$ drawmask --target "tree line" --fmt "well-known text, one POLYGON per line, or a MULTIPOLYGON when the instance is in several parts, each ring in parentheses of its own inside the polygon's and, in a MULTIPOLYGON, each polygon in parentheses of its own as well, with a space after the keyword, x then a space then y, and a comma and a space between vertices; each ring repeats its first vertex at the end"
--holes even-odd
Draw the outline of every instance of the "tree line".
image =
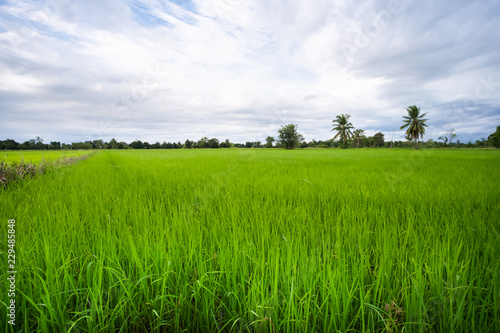
MULTIPOLYGON (((256 141, 241 143, 233 143, 228 140, 220 141, 215 138, 210 139, 204 138, 197 141, 186 140, 184 143, 178 142, 156 142, 152 144, 138 140, 129 143, 123 142, 117 142, 114 138, 108 142, 101 140, 96 140, 66 144, 58 142, 43 143, 42 139, 34 139, 21 143, 15 141, 10 139, 4 140, 0 140, 0 150, 47 150, 70 149, 177 149, 216 148, 286 148, 286 144, 282 144, 273 137, 269 136, 264 142, 260 141, 256 141)), ((414 143, 407 140, 403 140, 385 141, 385 136, 381 131, 372 136, 365 136, 363 130, 358 129, 353 131, 352 139, 347 141, 346 148, 410 148, 414 147, 414 143)), ((451 142, 443 137, 440 142, 432 139, 418 142, 419 146, 425 148, 443 148, 447 147, 458 148, 478 148, 495 147, 500 148, 500 125, 496 132, 490 135, 488 139, 484 138, 471 142, 463 143, 458 140, 451 142)), ((343 148, 343 141, 331 139, 327 140, 313 140, 309 141, 301 141, 293 148, 343 148)))
POLYGON ((53 141, 46 143, 39 137, 20 143, 12 139, 0 140, 0 150, 47 150, 70 149, 189 149, 212 148, 284 148, 288 149, 299 148, 388 148, 408 148, 412 147, 439 148, 448 147, 463 148, 500 147, 500 125, 487 139, 483 138, 474 142, 463 143, 458 140, 452 142, 456 137, 456 130, 452 129, 444 135, 438 138, 443 142, 431 140, 419 141, 424 136, 427 125, 426 113, 422 113, 416 105, 407 107, 407 115, 403 116, 403 124, 399 129, 406 129, 405 140, 386 141, 383 132, 378 132, 372 136, 366 136, 364 129, 355 129, 353 125, 349 120, 351 116, 347 114, 338 115, 333 121, 332 131, 337 132, 332 139, 306 142, 303 137, 298 131, 298 125, 290 124, 282 126, 278 131, 277 139, 271 136, 266 137, 265 143, 258 141, 239 143, 233 143, 228 140, 220 141, 216 138, 210 138, 204 137, 197 141, 187 140, 183 143, 179 142, 158 142, 152 143, 136 140, 129 143, 119 142, 113 138, 108 143, 101 139, 76 142, 69 144, 53 141))
POLYGON ((323 142, 318 142, 314 140, 309 143, 303 142, 303 137, 298 131, 298 126, 293 124, 282 126, 279 131, 279 138, 285 148, 290 149, 301 147, 336 147, 349 148, 380 147, 391 148, 395 147, 408 148, 412 146, 417 150, 419 146, 427 148, 451 147, 462 148, 493 147, 500 148, 500 126, 497 127, 496 132, 490 135, 487 139, 483 138, 475 142, 461 143, 458 139, 454 144, 452 140, 456 138, 456 130, 451 128, 449 132, 438 138, 443 141, 441 142, 430 139, 424 142, 418 139, 423 139, 428 119, 424 118, 428 113, 422 113, 419 107, 415 105, 406 108, 407 115, 403 115, 403 124, 399 130, 406 129, 405 136, 406 141, 385 141, 383 132, 378 132, 373 136, 368 137, 364 135, 365 130, 361 129, 356 129, 349 120, 351 116, 348 114, 337 115, 332 124, 332 131, 336 132, 333 139, 323 142))

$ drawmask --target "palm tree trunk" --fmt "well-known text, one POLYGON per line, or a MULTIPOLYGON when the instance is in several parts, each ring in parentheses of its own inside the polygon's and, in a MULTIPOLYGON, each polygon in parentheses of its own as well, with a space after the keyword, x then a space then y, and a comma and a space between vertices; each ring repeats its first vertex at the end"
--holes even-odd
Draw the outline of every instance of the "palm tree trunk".
POLYGON ((416 136, 415 141, 415 149, 418 150, 418 139, 416 136))

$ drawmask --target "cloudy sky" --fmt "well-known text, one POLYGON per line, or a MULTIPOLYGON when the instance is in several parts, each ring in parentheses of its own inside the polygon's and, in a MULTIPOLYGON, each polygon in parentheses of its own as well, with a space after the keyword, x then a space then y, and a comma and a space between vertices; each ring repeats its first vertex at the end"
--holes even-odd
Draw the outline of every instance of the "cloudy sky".
POLYGON ((103 138, 129 142, 135 139, 152 142, 197 140, 205 136, 238 142, 264 140, 268 135, 275 136, 280 125, 296 123, 307 140, 332 138, 332 120, 339 114, 350 113, 353 125, 371 135, 381 130, 387 139, 401 140, 404 132, 399 130, 406 107, 415 104, 428 114, 429 126, 425 139, 436 139, 454 127, 461 141, 474 141, 493 133, 500 120, 500 2, 496 0, 387 0, 358 1, 350 0, 82 0, 0 0, 0 139, 11 138, 21 142, 39 136, 46 141, 72 142, 103 138))

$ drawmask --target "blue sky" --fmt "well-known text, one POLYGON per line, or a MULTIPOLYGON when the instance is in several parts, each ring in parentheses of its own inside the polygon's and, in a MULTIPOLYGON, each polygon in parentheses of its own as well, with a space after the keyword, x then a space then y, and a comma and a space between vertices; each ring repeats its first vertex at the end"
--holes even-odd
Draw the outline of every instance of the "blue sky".
POLYGON ((46 141, 70 142, 97 139, 128 141, 136 139, 152 142, 196 140, 206 136, 238 142, 264 140, 268 135, 275 136, 281 124, 296 123, 307 140, 332 138, 331 123, 337 114, 350 113, 353 125, 371 135, 381 130, 387 139, 401 140, 404 133, 399 130, 406 107, 415 104, 428 113, 429 125, 425 139, 436 139, 453 127, 462 142, 488 137, 500 122, 500 1, 421 1, 411 0, 371 1, 329 0, 249 1, 237 0, 187 1, 50 0, 46 1, 0 1, 0 139, 11 138, 21 142, 39 136, 46 141))

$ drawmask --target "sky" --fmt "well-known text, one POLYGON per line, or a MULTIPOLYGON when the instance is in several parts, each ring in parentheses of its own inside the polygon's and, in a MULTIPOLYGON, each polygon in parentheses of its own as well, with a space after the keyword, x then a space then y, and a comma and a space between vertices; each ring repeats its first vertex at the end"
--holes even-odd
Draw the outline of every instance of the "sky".
POLYGON ((20 1, 0 0, 0 140, 11 139, 21 142, 40 136, 47 143, 51 141, 72 142, 100 139, 130 142, 137 139, 150 142, 197 140, 206 137, 235 142, 264 141, 267 136, 276 136, 280 126, 295 123, 307 141, 332 139, 332 121, 338 114, 349 114, 355 128, 364 129, 367 136, 382 131, 386 140, 404 140, 404 130, 399 129, 408 106, 417 105, 429 120, 424 140, 435 139, 455 128, 459 141, 466 142, 488 137, 500 123, 500 0, 391 0, 387 1, 331 0, 106 0, 54 0, 20 1))

